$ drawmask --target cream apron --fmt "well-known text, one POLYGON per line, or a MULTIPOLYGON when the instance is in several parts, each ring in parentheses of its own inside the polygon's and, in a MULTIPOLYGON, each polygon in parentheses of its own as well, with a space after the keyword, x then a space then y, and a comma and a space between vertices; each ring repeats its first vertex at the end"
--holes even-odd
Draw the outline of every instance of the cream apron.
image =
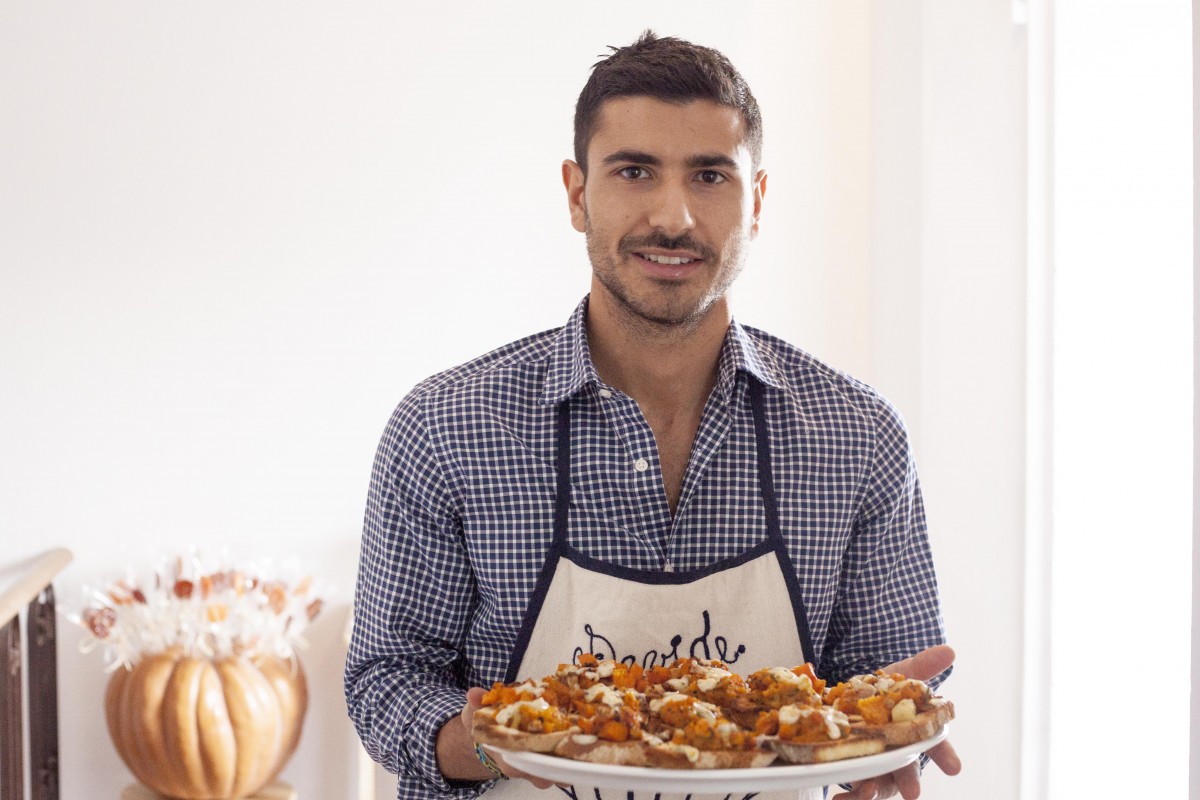
MULTIPOLYGON (((567 524, 570 495, 570 423, 569 400, 559 408, 556 451, 557 487, 554 539, 529 606, 508 669, 506 681, 548 674, 584 653, 648 666, 669 663, 680 657, 721 659, 742 676, 770 666, 793 666, 809 660, 811 642, 795 572, 780 533, 760 383, 751 378, 750 391, 754 417, 759 479, 768 530, 766 539, 746 553, 692 572, 653 572, 628 569, 588 557, 568 544, 567 524)), ((672 795, 577 786, 561 790, 573 800, 669 800, 672 795)), ((500 781, 487 794, 488 800, 514 798, 552 800, 559 790, 538 790, 526 781, 500 781)), ((803 800, 822 797, 821 789, 760 793, 755 797, 803 800)), ((728 794, 729 800, 742 800, 752 793, 728 794)))

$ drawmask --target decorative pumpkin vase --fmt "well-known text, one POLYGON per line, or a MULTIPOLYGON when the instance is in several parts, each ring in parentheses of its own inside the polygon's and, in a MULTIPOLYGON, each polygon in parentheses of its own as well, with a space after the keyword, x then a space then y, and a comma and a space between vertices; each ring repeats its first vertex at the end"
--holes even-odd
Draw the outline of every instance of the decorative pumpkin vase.
POLYGON ((233 800, 251 795, 275 778, 297 746, 307 705, 307 684, 298 660, 289 661, 266 655, 234 656, 210 659, 185 656, 177 649, 145 655, 130 669, 117 669, 107 686, 105 707, 108 727, 118 754, 140 782, 160 794, 183 800, 233 800))
POLYGON ((84 588, 84 603, 68 617, 83 628, 82 652, 101 648, 112 671, 105 698, 107 724, 116 751, 139 781, 154 792, 180 800, 235 800, 255 794, 277 776, 297 746, 308 701, 306 681, 295 650, 304 645, 303 632, 324 607, 323 592, 315 578, 269 561, 255 565, 230 564, 223 558, 213 563, 196 552, 166 560, 150 574, 129 571, 100 589, 84 588))

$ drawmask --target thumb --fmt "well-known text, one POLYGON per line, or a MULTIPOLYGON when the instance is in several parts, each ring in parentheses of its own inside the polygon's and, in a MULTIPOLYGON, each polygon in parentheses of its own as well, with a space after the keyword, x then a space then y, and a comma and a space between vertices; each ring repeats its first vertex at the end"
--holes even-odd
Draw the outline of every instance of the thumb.
POLYGON ((461 720, 469 732, 472 727, 472 721, 475 711, 482 707, 482 699, 485 693, 484 689, 477 687, 470 688, 466 695, 466 703, 461 713, 461 720))
POLYGON ((895 663, 884 668, 884 672, 891 673, 899 673, 907 677, 925 681, 929 680, 946 670, 953 664, 955 657, 955 652, 950 646, 942 644, 931 647, 918 653, 911 657, 895 663))

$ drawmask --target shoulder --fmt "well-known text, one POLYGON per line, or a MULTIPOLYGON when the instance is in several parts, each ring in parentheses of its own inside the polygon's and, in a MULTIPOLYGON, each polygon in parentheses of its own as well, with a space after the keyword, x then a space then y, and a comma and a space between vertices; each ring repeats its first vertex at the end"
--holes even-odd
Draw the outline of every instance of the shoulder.
POLYGON ((904 422, 897 408, 873 387, 843 371, 832 366, 800 348, 778 337, 756 328, 742 325, 765 369, 775 380, 787 397, 809 421, 823 421, 866 426, 869 430, 904 431, 904 422))
POLYGON ((561 328, 537 333, 507 344, 471 360, 427 377, 414 386, 394 409, 383 438, 398 447, 414 436, 426 437, 434 430, 468 425, 474 420, 507 410, 511 412, 536 406, 542 394, 552 348, 561 328))
POLYGON ((525 388, 532 380, 540 391, 553 345, 562 328, 555 328, 531 335, 505 345, 464 363, 435 374, 417 384, 406 399, 417 399, 427 402, 449 397, 485 392, 510 386, 515 390, 525 388))

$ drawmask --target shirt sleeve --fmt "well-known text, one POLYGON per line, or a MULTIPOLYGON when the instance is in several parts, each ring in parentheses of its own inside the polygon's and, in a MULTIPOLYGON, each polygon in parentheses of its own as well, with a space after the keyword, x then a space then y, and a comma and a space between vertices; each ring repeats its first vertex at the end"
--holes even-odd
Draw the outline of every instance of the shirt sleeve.
MULTIPOLYGON (((849 544, 845 553, 827 644, 822 657, 821 674, 834 682, 869 672, 946 641, 937 584, 928 538, 920 486, 907 432, 899 415, 891 405, 877 398, 874 446, 849 544)), ((928 683, 936 688, 949 674, 949 670, 928 683)))
POLYGON ((445 722, 460 713, 465 701, 464 661, 462 653, 476 591, 452 492, 439 461, 419 395, 414 394, 401 403, 392 417, 377 450, 368 496, 355 597, 354 626, 345 669, 345 690, 349 713, 366 750, 387 769, 399 775, 399 797, 472 798, 489 784, 448 783, 438 769, 435 752, 436 733, 445 722))

